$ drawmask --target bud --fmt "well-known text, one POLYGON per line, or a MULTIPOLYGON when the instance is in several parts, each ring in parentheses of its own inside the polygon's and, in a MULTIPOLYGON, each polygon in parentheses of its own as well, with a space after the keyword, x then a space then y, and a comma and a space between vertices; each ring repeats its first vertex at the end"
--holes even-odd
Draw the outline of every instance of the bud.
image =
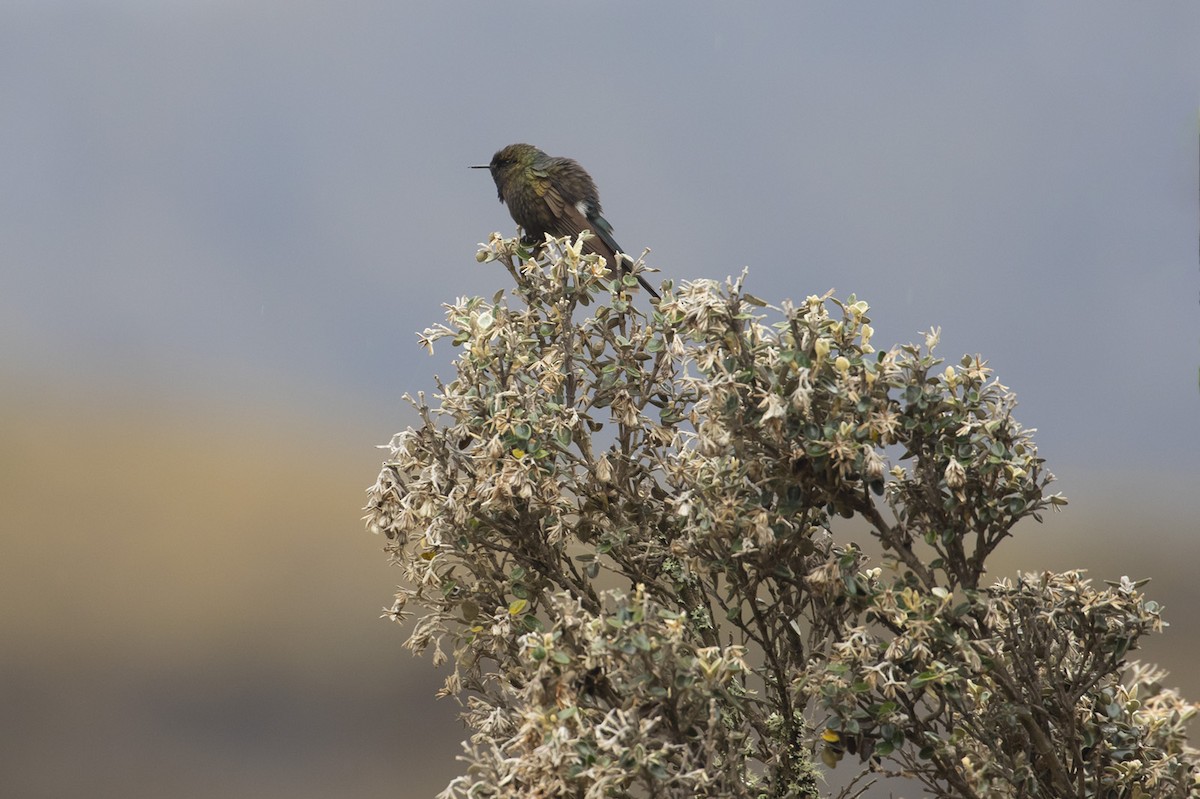
POLYGON ((872 326, 868 324, 865 324, 860 328, 861 344, 864 351, 869 351, 869 342, 874 333, 872 326))
POLYGON ((869 309, 869 305, 867 302, 859 300, 847 306, 847 310, 849 310, 854 317, 861 317, 865 315, 869 309))
POLYGON ((869 482, 879 481, 883 479, 886 473, 886 463, 875 449, 871 448, 867 450, 865 458, 865 476, 869 482))
POLYGON ((602 483, 607 484, 611 482, 612 476, 612 469, 611 464, 606 453, 597 461, 596 468, 596 477, 602 483))
POLYGON ((956 490, 962 487, 965 483, 966 476, 964 467, 954 458, 952 458, 946 468, 944 475, 945 480, 949 488, 956 490))

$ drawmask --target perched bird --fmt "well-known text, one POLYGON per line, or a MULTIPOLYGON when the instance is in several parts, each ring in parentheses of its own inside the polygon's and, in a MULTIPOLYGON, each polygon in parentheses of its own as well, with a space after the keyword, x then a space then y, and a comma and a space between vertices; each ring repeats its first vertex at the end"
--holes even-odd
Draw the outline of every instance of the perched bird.
MULTIPOLYGON (((489 169, 497 188, 500 202, 506 204, 514 221, 525 231, 524 242, 535 245, 543 243, 546 234, 556 237, 577 236, 584 230, 589 230, 595 235, 584 244, 584 251, 601 255, 611 268, 618 263, 626 273, 631 269, 617 254, 623 252, 612 236, 612 227, 602 215, 597 189, 591 176, 573 159, 552 156, 529 144, 519 143, 507 146, 496 153, 489 164, 470 168, 489 169)), ((639 274, 638 281, 656 299, 660 295, 639 274)))

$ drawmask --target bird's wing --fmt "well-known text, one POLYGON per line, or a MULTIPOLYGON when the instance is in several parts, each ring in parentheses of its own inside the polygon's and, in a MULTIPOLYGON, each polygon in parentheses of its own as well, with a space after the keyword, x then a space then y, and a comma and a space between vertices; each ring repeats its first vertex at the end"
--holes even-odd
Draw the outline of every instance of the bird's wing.
POLYGON ((564 199, 558 189, 548 177, 543 177, 545 173, 535 173, 539 179, 534 182, 535 190, 544 199, 547 207, 557 220, 556 230, 562 232, 557 235, 568 235, 577 236, 584 230, 591 230, 592 226, 582 212, 575 206, 564 199))
MULTIPOLYGON (((544 200, 557 221, 555 233, 559 235, 570 235, 576 238, 583 230, 590 230, 595 236, 585 244, 585 251, 594 252, 604 257, 611 267, 617 264, 616 253, 621 251, 612 236, 612 226, 601 216, 588 217, 583 209, 567 201, 548 178, 535 181, 535 189, 544 200)), ((536 173, 541 177, 544 173, 536 173)))
MULTIPOLYGON (((540 178, 534 182, 535 190, 546 202, 548 207, 559 221, 558 234, 577 236, 584 230, 590 230, 596 235, 586 243, 584 252, 594 252, 604 257, 610 269, 616 267, 623 272, 629 272, 629 265, 619 259, 617 253, 622 252, 612 233, 612 226, 604 217, 597 214, 588 217, 579 207, 566 201, 544 172, 534 172, 540 178)), ((638 279, 642 286, 656 299, 660 296, 640 274, 638 279)))

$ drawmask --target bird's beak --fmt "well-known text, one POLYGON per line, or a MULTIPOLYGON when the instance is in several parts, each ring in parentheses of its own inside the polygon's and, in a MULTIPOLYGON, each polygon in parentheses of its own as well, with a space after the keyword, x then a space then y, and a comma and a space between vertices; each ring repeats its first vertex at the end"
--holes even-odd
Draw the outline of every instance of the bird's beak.
POLYGON ((474 165, 469 167, 469 168, 478 169, 489 169, 491 165, 474 165))

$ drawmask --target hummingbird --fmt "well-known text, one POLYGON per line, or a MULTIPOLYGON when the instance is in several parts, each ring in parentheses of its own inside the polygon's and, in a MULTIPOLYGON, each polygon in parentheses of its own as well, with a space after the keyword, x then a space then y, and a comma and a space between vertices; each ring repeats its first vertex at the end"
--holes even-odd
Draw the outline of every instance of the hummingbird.
MULTIPOLYGON (((496 152, 489 164, 470 167, 478 169, 489 169, 497 188, 500 202, 507 205, 512 218, 524 231, 523 241, 528 244, 540 244, 548 233, 554 237, 577 236, 586 229, 595 235, 584 244, 584 252, 600 254, 611 267, 618 264, 623 272, 631 269, 622 259, 626 257, 612 236, 612 225, 602 216, 597 187, 591 177, 574 159, 550 156, 533 145, 517 142, 496 152)), ((661 295, 639 274, 638 281, 656 300, 661 295)))

